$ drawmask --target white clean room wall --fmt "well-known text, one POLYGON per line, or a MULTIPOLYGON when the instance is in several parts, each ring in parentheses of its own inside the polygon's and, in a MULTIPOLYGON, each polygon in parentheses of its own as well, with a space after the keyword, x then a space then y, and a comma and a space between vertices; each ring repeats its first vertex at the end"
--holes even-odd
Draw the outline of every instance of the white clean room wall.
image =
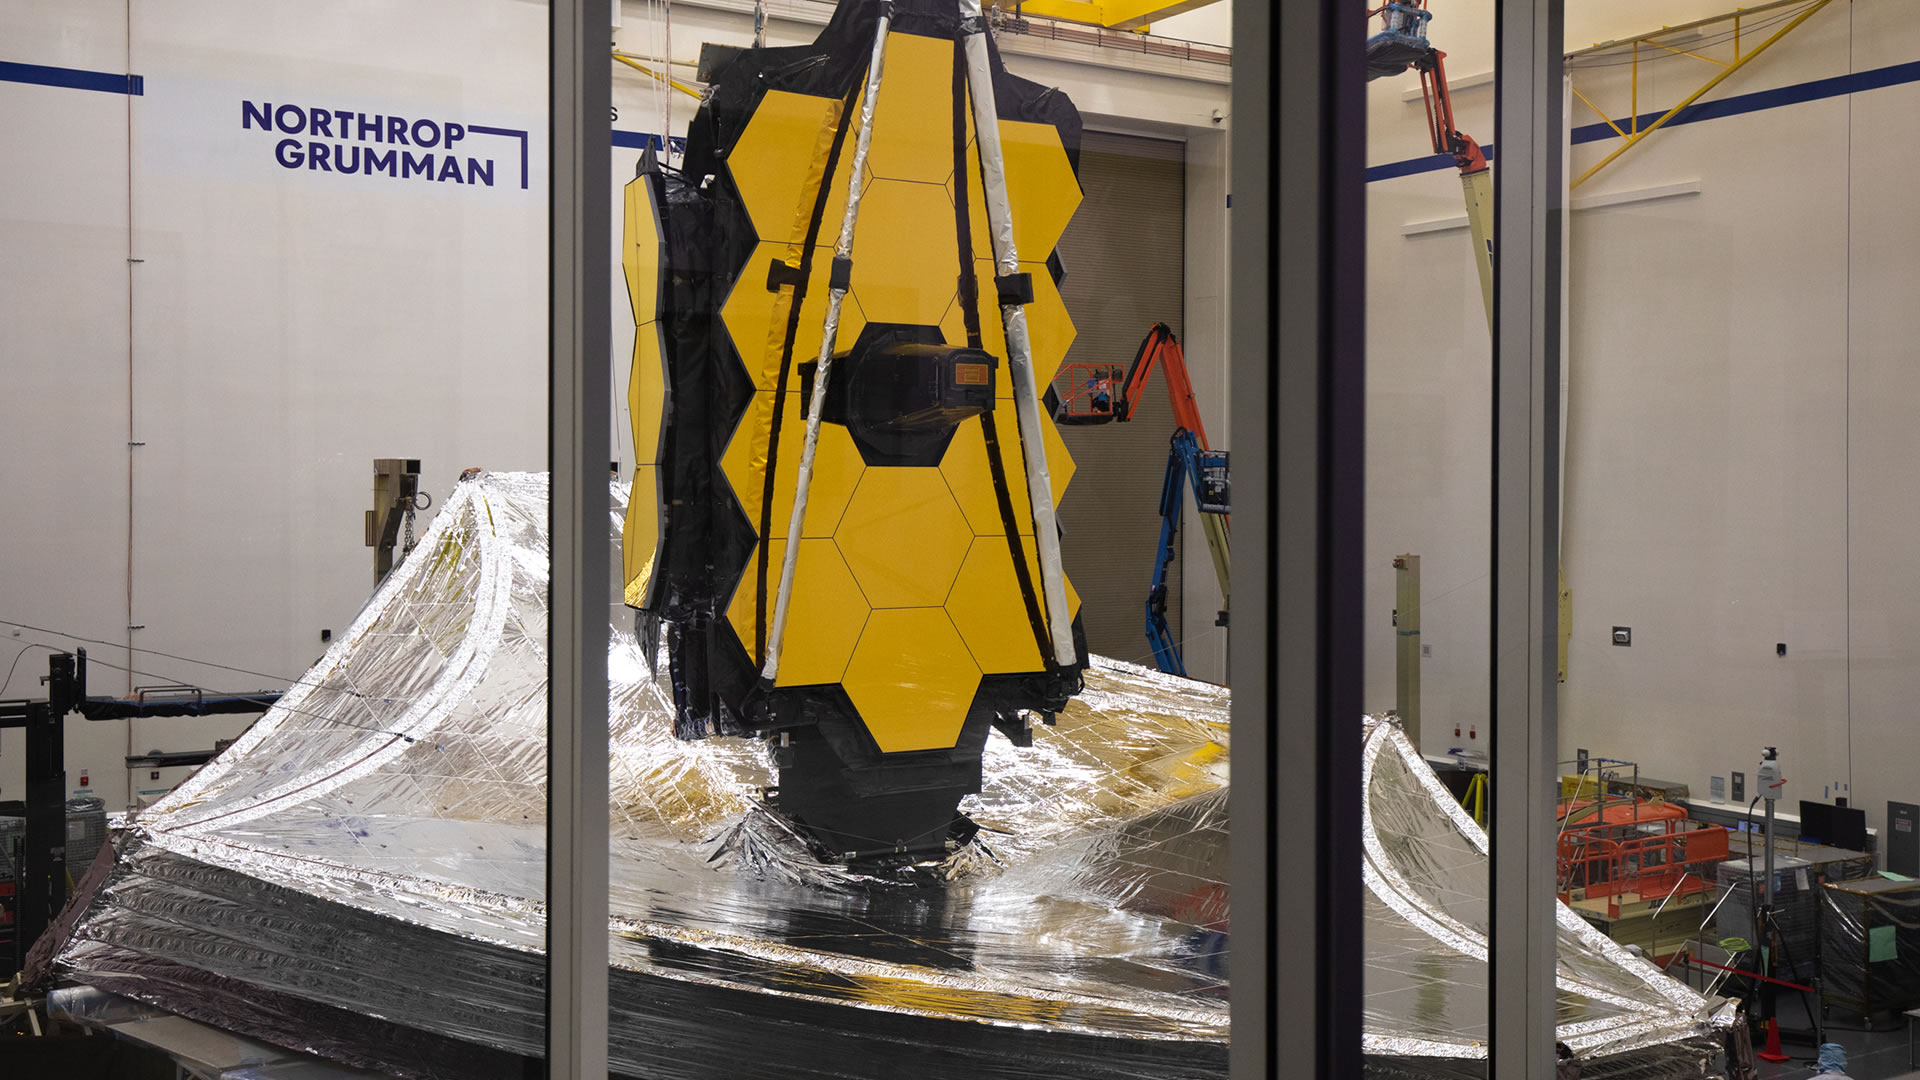
MULTIPOLYGON (((463 467, 545 468, 545 12, 539 4, 452 1, 359 7, 350 20, 329 7, 274 7, 271 19, 240 0, 188 0, 163 4, 10 7, 25 30, 5 39, 8 60, 135 72, 146 91, 134 99, 2 83, 4 123, 38 152, 15 157, 7 201, 9 240, 0 259, 29 330, 8 346, 44 376, 11 400, 24 417, 5 438, 28 437, 12 457, 34 479, 10 488, 7 594, 0 617, 135 647, 92 646, 95 691, 122 692, 132 683, 185 682, 229 691, 285 686, 322 652, 321 630, 343 630, 371 590, 371 558, 361 540, 374 456, 420 458, 423 488, 443 497, 463 467), (468 132, 459 157, 493 161, 492 185, 287 167, 280 155, 310 139, 245 123, 244 102, 529 131, 523 182, 521 138, 468 132), (74 58, 72 42, 97 42, 99 56, 74 58), (129 681, 101 664, 139 668, 129 681)), ((205 748, 245 724, 244 718, 77 726, 66 762, 73 787, 84 770, 113 809, 129 801, 121 758, 130 751, 205 748)), ((0 798, 19 792, 19 755, 0 751, 0 798)), ((38 685, 16 676, 10 694, 38 693, 38 685)), ((362 145, 335 132, 324 144, 362 145)))
MULTIPOLYGON (((1910 293, 1920 215, 1900 187, 1916 153, 1904 132, 1920 91, 1898 71, 1878 87, 1821 83, 1920 60, 1920 32, 1899 0, 1835 2, 1709 94, 1705 101, 1796 87, 1758 110, 1660 130, 1573 192, 1564 562, 1574 600, 1569 673, 1561 693, 1561 748, 1638 760, 1644 773, 1686 782, 1703 798, 1712 776, 1754 772, 1761 745, 1780 746, 1794 799, 1849 795, 1879 826, 1888 800, 1916 796, 1906 714, 1920 660, 1920 626, 1907 614, 1920 592, 1906 549, 1917 524, 1905 448, 1920 381, 1909 355, 1915 334, 1910 293), (1614 625, 1633 627, 1630 649, 1610 644, 1614 625)), ((1383 710, 1393 703, 1392 548, 1420 551, 1426 579, 1425 750, 1438 754, 1454 746, 1451 717, 1485 718, 1486 447, 1465 433, 1485 428, 1488 390, 1483 321, 1464 229, 1407 234, 1406 225, 1459 216, 1458 181, 1447 169, 1377 180, 1369 186, 1370 384, 1368 703, 1383 710), (1475 656, 1465 669, 1447 662, 1464 649, 1475 656), (1464 586, 1470 603, 1441 599, 1464 586)), ((1576 48, 1718 13, 1729 4, 1572 1, 1567 41, 1576 48)), ((1374 84, 1368 161, 1375 167, 1419 157, 1428 149, 1411 76, 1374 84)), ((1434 3, 1433 36, 1459 80, 1488 70, 1491 0, 1434 3)), ((1664 111, 1717 70, 1683 56, 1640 67, 1639 111, 1664 111)), ((1631 69, 1576 61, 1574 84, 1614 118, 1631 111, 1631 69)), ((1455 95, 1461 128, 1491 140, 1488 87, 1471 85, 1455 95)), ((1612 136, 1573 147, 1575 177, 1620 145, 1612 136)), ((1574 127, 1600 119, 1576 101, 1574 127)))
MULTIPOLYGON (((0 456, 6 463, 0 542, 6 569, 0 576, 0 620, 66 629, 122 642, 126 635, 128 467, 128 190, 127 93, 0 81, 0 142, 8 162, 0 196, 0 384, 5 386, 0 456)), ((0 60, 84 72, 125 74, 127 42, 123 0, 78 0, 53 13, 31 5, 0 6, 0 60)), ((67 648, 65 641, 0 622, 0 697, 38 697, 49 651, 35 642, 67 648)), ((21 731, 0 731, 0 800, 23 799, 21 731)), ((80 729, 70 736, 70 752, 81 755, 104 733, 80 729)), ((108 669, 96 681, 107 693, 126 690, 125 678, 108 669)), ((124 741, 126 724, 103 725, 106 742, 124 741)))
POLYGON ((1211 4, 1184 13, 1155 20, 1150 26, 1150 32, 1157 36, 1223 46, 1231 46, 1231 0, 1216 0, 1211 4))
MULTIPOLYGON (((1823 191, 1821 201, 1841 201, 1848 216, 1845 404, 1847 420, 1845 489, 1847 554, 1844 576, 1847 606, 1846 639, 1847 782, 1871 824, 1884 829, 1885 802, 1920 800, 1920 755, 1915 750, 1913 709, 1920 696, 1920 567, 1913 538, 1920 534, 1920 475, 1913 466, 1914 430, 1920 415, 1920 374, 1916 373, 1915 343, 1920 340, 1920 306, 1914 303, 1916 269, 1920 267, 1920 215, 1900 181, 1920 168, 1920 150, 1908 136, 1920 101, 1920 84, 1909 83, 1856 94, 1845 103, 1850 167, 1843 188, 1823 191)), ((1851 42, 1855 70, 1873 70, 1920 59, 1920 41, 1907 6, 1877 2, 1857 5, 1851 42)))

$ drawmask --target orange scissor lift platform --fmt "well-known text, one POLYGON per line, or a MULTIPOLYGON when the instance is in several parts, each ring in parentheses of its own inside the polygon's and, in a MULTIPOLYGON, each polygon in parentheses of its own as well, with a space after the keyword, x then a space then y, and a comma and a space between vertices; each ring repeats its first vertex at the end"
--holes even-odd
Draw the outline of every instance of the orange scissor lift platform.
POLYGON ((1713 889, 1712 867, 1729 856, 1729 831, 1690 820, 1682 807, 1669 803, 1630 798, 1580 799, 1561 801, 1557 812, 1562 825, 1557 847, 1559 898, 1584 915, 1602 923, 1615 940, 1652 946, 1647 951, 1655 956, 1660 938, 1679 946, 1682 935, 1672 932, 1688 918, 1685 912, 1704 903, 1713 889))

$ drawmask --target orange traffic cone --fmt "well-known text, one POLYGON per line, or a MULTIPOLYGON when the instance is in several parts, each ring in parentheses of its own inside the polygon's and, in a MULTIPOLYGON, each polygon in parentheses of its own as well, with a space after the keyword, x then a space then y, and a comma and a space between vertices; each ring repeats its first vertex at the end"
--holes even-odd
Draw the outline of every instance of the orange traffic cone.
POLYGON ((1767 1018, 1767 1036, 1764 1048, 1759 1052, 1758 1057, 1763 1060, 1776 1063, 1789 1061, 1789 1056, 1782 1052, 1777 1023, 1775 1018, 1767 1018))

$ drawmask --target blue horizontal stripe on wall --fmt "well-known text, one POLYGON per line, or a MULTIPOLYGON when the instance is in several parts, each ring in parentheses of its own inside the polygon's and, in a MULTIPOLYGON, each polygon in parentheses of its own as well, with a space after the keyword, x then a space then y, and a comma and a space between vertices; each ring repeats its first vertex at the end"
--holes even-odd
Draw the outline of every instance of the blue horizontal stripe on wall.
MULTIPOLYGON (((660 137, 656 134, 624 131, 616 129, 611 132, 611 146, 645 150, 650 147, 657 151, 661 149, 660 137)), ((672 140, 675 152, 684 152, 685 138, 676 135, 672 140)))
MULTIPOLYGON (((1366 174, 1367 183, 1445 169, 1453 168, 1455 163, 1451 155, 1443 154, 1435 154, 1369 167, 1366 174)), ((1483 151, 1490 150, 1491 146, 1483 147, 1483 151)))
POLYGON ((0 81, 5 81, 72 89, 131 95, 144 95, 144 80, 143 76, 0 61, 0 81))
MULTIPOLYGON (((1920 61, 1891 66, 1693 104, 1677 114, 1665 127, 1674 127, 1920 81, 1920 61)), ((1454 168, 1450 155, 1428 155, 1371 167, 1367 171, 1368 182, 1454 168)), ((1572 129, 1571 141, 1577 145, 1618 137, 1612 127, 1601 121, 1572 129)), ((1647 128, 1665 112, 1648 112, 1636 118, 1622 118, 1614 121, 1622 129, 1647 128)), ((1493 145, 1483 147, 1489 161, 1495 157, 1493 145)))

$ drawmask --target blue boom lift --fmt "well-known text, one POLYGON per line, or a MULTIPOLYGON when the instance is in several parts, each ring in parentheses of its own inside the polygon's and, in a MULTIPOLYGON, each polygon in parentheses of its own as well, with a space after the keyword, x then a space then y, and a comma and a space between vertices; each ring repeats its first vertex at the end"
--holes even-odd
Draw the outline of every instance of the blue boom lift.
MULTIPOLYGON (((1129 421, 1155 368, 1163 368, 1175 420, 1160 501, 1161 526, 1145 608, 1145 629, 1159 669, 1170 674, 1187 675, 1180 645, 1166 618, 1167 574, 1184 509, 1185 492, 1192 488, 1223 598, 1230 598, 1230 502, 1228 453, 1209 449, 1180 343, 1165 323, 1152 326, 1131 364, 1123 371, 1117 364, 1079 363, 1064 366, 1049 396, 1057 423, 1092 424, 1129 421)), ((1215 620, 1218 627, 1228 625, 1228 611, 1223 609, 1215 620)))

